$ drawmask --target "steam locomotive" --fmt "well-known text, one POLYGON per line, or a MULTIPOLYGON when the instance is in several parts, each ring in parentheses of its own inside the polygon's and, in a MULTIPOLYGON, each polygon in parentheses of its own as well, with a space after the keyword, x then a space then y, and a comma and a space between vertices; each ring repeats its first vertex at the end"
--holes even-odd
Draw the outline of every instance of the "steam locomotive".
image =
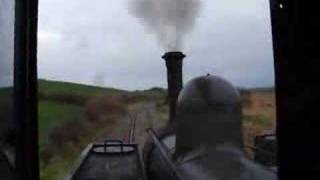
POLYGON ((121 141, 115 140, 107 140, 104 142, 91 144, 83 152, 79 160, 65 180, 100 180, 111 179, 132 180, 136 179, 153 180, 238 180, 276 180, 277 176, 275 171, 258 164, 250 160, 245 156, 244 151, 245 146, 242 139, 241 106, 240 96, 237 90, 227 81, 217 76, 208 75, 195 78, 189 82, 182 89, 182 61, 185 56, 182 52, 168 52, 163 57, 166 61, 168 81, 168 93, 170 110, 168 123, 161 129, 147 129, 149 137, 145 144, 141 155, 137 144, 125 144, 121 141))
POLYGON ((168 125, 174 127, 168 131, 169 128, 157 132, 149 130, 152 141, 147 144, 144 155, 147 177, 153 180, 161 180, 165 179, 169 180, 184 179, 218 180, 222 179, 233 180, 237 179, 250 180, 270 180, 277 179, 276 173, 247 159, 243 152, 244 146, 242 139, 241 112, 240 97, 237 91, 226 81, 219 77, 209 75, 196 78, 190 81, 181 92, 178 99, 176 120, 175 125, 168 125))

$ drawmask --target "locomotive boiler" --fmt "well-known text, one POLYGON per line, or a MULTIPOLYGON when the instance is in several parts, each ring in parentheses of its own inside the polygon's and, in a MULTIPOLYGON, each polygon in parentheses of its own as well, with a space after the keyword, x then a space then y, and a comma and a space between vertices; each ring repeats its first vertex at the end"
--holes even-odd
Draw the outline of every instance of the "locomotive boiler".
POLYGON ((244 145, 242 139, 241 106, 240 97, 238 92, 232 85, 222 78, 215 76, 208 75, 195 78, 187 83, 178 97, 175 121, 174 125, 170 124, 163 129, 157 130, 148 130, 151 138, 145 147, 144 156, 147 178, 154 180, 178 180, 182 179, 191 180, 223 180, 272 180, 277 179, 276 173, 263 167, 248 159, 243 153, 244 145))

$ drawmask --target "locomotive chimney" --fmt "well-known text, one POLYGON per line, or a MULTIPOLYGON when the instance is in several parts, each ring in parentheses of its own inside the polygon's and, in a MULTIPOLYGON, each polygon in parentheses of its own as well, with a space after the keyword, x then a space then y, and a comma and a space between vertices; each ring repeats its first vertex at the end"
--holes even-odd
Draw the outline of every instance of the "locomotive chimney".
POLYGON ((183 86, 182 72, 182 68, 183 60, 186 56, 181 52, 167 52, 161 57, 165 60, 167 69, 167 74, 168 90, 169 110, 169 123, 172 123, 175 118, 176 114, 176 104, 179 93, 183 86))

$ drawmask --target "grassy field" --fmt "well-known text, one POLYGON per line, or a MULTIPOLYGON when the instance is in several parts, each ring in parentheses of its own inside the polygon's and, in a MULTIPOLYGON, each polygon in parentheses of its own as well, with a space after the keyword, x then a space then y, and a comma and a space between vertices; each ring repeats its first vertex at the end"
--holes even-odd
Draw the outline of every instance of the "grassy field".
POLYGON ((128 92, 111 88, 104 88, 64 82, 59 82, 43 80, 39 80, 39 110, 38 108, 39 116, 39 130, 40 148, 42 148, 48 144, 48 138, 51 131, 56 127, 60 126, 69 122, 75 122, 82 123, 86 120, 85 113, 86 103, 97 96, 102 94, 113 95, 119 95, 128 92))
POLYGON ((131 92, 109 88, 105 88, 62 82, 58 82, 43 80, 39 80, 39 136, 41 180, 58 180, 63 178, 70 169, 72 165, 86 145, 93 142, 107 137, 122 138, 126 133, 128 126, 128 119, 124 118, 127 110, 131 103, 141 102, 163 98, 164 91, 159 88, 155 88, 148 91, 137 91, 131 92))
POLYGON ((80 123, 82 123, 78 121, 83 121, 83 107, 77 106, 78 105, 67 104, 56 102, 45 100, 41 100, 39 103, 39 134, 40 152, 48 143, 49 133, 56 127, 62 124, 73 121, 80 123))
POLYGON ((104 93, 115 94, 125 92, 127 91, 111 88, 104 88, 93 86, 86 85, 73 83, 65 82, 60 82, 44 80, 39 80, 39 91, 40 93, 53 94, 76 94, 82 96, 89 97, 93 97, 97 95, 98 94, 104 93))

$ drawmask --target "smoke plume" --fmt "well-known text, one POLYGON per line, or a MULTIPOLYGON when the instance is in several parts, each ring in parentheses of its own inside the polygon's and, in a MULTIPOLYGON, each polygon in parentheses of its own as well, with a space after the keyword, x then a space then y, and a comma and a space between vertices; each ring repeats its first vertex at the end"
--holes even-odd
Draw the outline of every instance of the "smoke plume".
POLYGON ((140 22, 145 25, 148 30, 155 34, 161 46, 168 50, 172 51, 181 49, 183 45, 184 38, 189 31, 194 27, 195 21, 199 13, 201 5, 201 0, 131 0, 129 5, 129 9, 132 14, 139 19, 140 22))

